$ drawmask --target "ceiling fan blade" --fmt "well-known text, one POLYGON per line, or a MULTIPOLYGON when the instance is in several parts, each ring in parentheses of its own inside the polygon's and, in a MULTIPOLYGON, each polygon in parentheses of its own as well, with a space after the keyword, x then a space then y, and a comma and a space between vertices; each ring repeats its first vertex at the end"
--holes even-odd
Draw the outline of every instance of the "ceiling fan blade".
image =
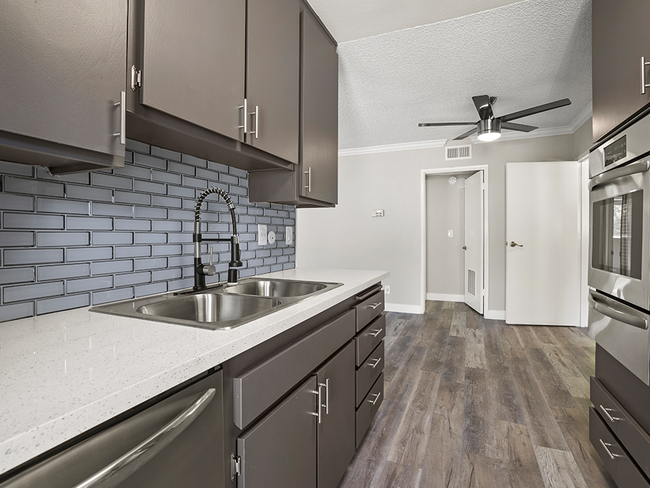
POLYGON ((482 121, 493 117, 492 104, 490 97, 486 95, 472 97, 477 110, 482 121))
POLYGON ((478 132, 478 127, 475 127, 470 130, 454 138, 453 140, 461 140, 476 132, 478 132))
POLYGON ((438 123, 432 122, 430 123, 420 123, 419 122, 418 127, 423 127, 444 126, 455 126, 470 125, 474 125, 477 123, 475 122, 444 122, 438 123))
POLYGON ((500 117, 503 123, 520 118, 539 113, 551 110, 565 106, 571 104, 571 101, 568 99, 564 99, 530 108, 522 111, 516 112, 500 117))
POLYGON ((538 127, 527 125, 508 122, 502 122, 501 127, 504 129, 508 129, 512 130, 525 132, 529 132, 538 128, 538 127))

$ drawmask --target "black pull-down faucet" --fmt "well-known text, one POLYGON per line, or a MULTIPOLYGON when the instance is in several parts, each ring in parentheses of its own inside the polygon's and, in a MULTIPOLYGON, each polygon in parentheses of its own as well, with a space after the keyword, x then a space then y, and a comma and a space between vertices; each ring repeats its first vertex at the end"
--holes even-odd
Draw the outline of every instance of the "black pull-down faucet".
POLYGON ((228 283, 236 283, 238 276, 238 270, 234 268, 243 266, 241 259, 241 252, 239 242, 239 236, 237 232, 235 212, 234 211, 235 207, 228 194, 219 188, 215 187, 210 187, 202 192, 197 201, 195 210, 193 240, 194 244, 194 290, 198 291, 206 288, 205 277, 214 275, 217 272, 210 259, 210 265, 203 265, 201 257, 201 242, 225 242, 230 241, 231 245, 231 259, 229 263, 228 274, 228 283), (208 195, 214 193, 220 195, 225 201, 230 212, 232 224, 232 236, 229 238, 204 238, 201 233, 201 207, 203 202, 208 195))

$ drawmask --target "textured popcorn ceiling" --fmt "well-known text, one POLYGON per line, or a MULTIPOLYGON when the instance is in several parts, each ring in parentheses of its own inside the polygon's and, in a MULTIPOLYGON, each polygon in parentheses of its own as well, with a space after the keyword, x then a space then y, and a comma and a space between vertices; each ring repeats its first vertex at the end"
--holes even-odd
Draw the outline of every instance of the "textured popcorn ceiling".
MULTIPOLYGON (((515 121, 548 129, 569 126, 590 106, 591 98, 591 0, 527 0, 454 19, 410 28, 339 44, 339 148, 344 149, 454 138, 472 127, 418 128, 418 122, 452 121, 476 121, 479 117, 470 97, 484 94, 499 97, 493 111, 498 116, 563 98, 571 98, 572 105, 548 112, 523 118, 515 121)), ((319 11, 319 2, 311 1, 332 33, 338 31, 336 22, 328 24, 325 15, 319 11)), ((446 5, 454 2, 429 0, 422 3, 446 5)))
POLYGON ((337 40, 340 43, 412 27, 443 21, 514 3, 522 0, 362 0, 310 0, 309 2, 337 40))

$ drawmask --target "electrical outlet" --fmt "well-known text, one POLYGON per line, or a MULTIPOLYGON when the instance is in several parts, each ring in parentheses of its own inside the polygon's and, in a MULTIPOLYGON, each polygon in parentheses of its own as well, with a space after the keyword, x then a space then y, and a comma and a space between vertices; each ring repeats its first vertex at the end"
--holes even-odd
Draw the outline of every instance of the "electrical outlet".
POLYGON ((286 227, 285 236, 286 244, 290 246, 293 242, 293 228, 288 226, 286 227))
POLYGON ((265 224, 258 224, 258 245, 262 246, 267 244, 267 225, 265 224))
POLYGON ((372 217, 384 217, 384 210, 382 209, 375 209, 377 210, 372 210, 372 214, 371 212, 372 217))
POLYGON ((384 291, 386 295, 390 294, 390 285, 384 285, 384 291))

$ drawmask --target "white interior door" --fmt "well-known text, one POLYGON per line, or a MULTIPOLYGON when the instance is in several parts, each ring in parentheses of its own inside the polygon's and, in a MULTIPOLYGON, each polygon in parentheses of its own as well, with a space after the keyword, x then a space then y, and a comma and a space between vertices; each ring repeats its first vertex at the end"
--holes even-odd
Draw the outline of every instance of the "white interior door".
POLYGON ((464 282, 465 286, 464 297, 465 303, 483 315, 484 293, 483 267, 484 251, 484 194, 483 171, 479 171, 465 180, 465 239, 464 282))
POLYGON ((512 324, 580 326, 580 285, 581 229, 580 207, 581 199, 580 167, 578 162, 544 162, 540 163, 506 163, 506 323, 512 324))

